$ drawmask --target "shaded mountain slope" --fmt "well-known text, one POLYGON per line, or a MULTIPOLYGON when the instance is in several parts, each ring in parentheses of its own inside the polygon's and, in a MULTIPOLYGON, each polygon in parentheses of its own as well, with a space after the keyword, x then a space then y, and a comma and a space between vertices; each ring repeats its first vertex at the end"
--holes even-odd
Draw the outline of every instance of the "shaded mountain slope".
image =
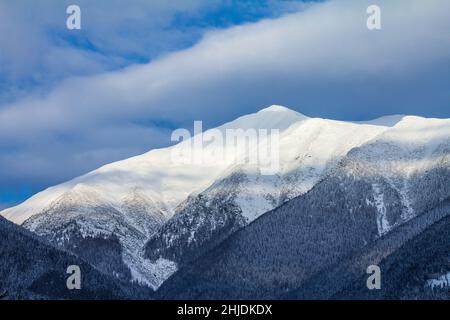
POLYGON ((104 275, 83 260, 74 255, 56 248, 43 242, 26 230, 0 217, 0 293, 2 293, 2 299, 142 299, 151 297, 151 293, 148 289, 104 275), (66 272, 69 265, 79 265, 81 270, 81 290, 67 290, 66 281, 69 276, 66 272))
POLYGON ((181 269, 164 284, 159 291, 159 297, 173 299, 183 298, 218 299, 272 299, 283 293, 298 287, 313 274, 325 266, 331 264, 365 246, 365 244, 375 240, 378 235, 376 221, 376 209, 359 200, 370 190, 367 185, 355 185, 354 192, 345 192, 345 187, 335 188, 339 183, 328 180, 319 184, 310 192, 304 196, 292 200, 278 208, 264 215, 245 228, 237 232, 220 245, 197 260, 192 265, 181 269), (343 209, 350 205, 360 208, 352 213, 343 209), (326 201, 333 198, 337 201, 326 201))
POLYGON ((450 198, 447 207, 439 209, 448 216, 428 227, 425 231, 405 243, 399 248, 379 262, 382 285, 380 290, 369 290, 364 286, 367 275, 361 275, 340 291, 333 295, 333 299, 390 299, 394 300, 403 299, 441 299, 446 300, 450 299, 450 284, 447 276, 450 272, 450 198))
POLYGON ((431 291, 426 288, 426 281, 431 275, 430 270, 434 269, 435 274, 448 269, 448 263, 444 261, 448 255, 448 230, 450 219, 450 198, 434 209, 413 219, 379 239, 374 243, 351 256, 321 270, 309 279, 299 288, 280 297, 286 299, 414 299, 429 298, 431 291), (369 275, 365 272, 370 265, 378 265, 381 269, 381 276, 382 286, 381 290, 367 290, 366 281, 369 275))

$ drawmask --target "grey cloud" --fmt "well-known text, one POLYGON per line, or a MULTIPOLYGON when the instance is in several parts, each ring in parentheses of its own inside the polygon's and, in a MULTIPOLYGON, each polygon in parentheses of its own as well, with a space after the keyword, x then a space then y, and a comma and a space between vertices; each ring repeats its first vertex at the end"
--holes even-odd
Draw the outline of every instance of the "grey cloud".
POLYGON ((165 1, 131 0, 127 1, 119 0, 80 0, 76 1, 66 0, 42 0, 38 3, 29 0, 15 1, 0 0, 0 65, 0 84, 3 88, 0 92, 0 105, 26 95, 32 90, 40 92, 49 91, 53 85, 66 77, 88 75, 119 69, 133 63, 143 63, 173 51, 190 46, 209 28, 208 22, 202 23, 202 18, 232 3, 250 12, 274 16, 294 10, 299 7, 299 0, 282 1, 264 0, 256 7, 254 2, 247 2, 215 0, 175 0, 165 1), (65 24, 67 6, 75 3, 81 7, 82 21, 82 29, 78 31, 67 31, 65 24))
POLYGON ((198 10, 213 6, 211 1, 199 0, 148 1, 134 0, 125 2, 116 0, 100 1, 79 0, 75 3, 82 8, 82 31, 68 31, 65 26, 67 6, 75 2, 68 0, 43 0, 38 3, 31 1, 0 1, 0 60, 0 84, 3 88, 0 92, 0 104, 28 94, 30 90, 48 91, 55 83, 69 76, 90 75, 120 68, 132 63, 138 58, 151 59, 154 55, 181 47, 201 34, 201 30, 194 34, 192 30, 176 31, 170 26, 175 16, 181 13, 186 15, 195 14, 198 10))

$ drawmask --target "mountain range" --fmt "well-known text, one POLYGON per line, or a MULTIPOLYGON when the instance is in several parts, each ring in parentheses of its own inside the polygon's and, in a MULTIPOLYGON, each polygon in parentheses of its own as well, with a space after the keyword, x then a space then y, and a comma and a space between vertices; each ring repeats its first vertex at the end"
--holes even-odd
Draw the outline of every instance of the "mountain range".
MULTIPOLYGON (((202 149, 203 162, 173 162, 173 154, 195 144, 195 136, 178 144, 104 166, 83 176, 43 191, 18 206, 1 211, 1 215, 20 226, 14 226, 2 221, 9 234, 24 234, 36 244, 63 256, 62 261, 77 260, 110 283, 116 298, 139 298, 148 293, 148 298, 229 299, 382 299, 447 298, 449 290, 450 256, 448 233, 450 206, 450 120, 397 115, 364 122, 348 122, 308 117, 282 106, 271 106, 256 113, 244 116, 204 133, 226 132, 231 129, 278 130, 279 171, 267 176, 259 164, 237 161, 253 152, 248 145, 220 161, 214 161, 218 145, 205 142, 202 149), (381 266, 382 290, 367 290, 365 269, 370 265, 381 266), (134 296, 128 286, 138 288, 134 296)), ((18 246, 27 251, 24 237, 4 244, 5 250, 18 246)), ((25 281, 21 290, 7 286, 11 292, 30 291, 37 276, 32 276, 33 281, 25 281)), ((47 261, 42 254, 42 261, 51 270, 61 262, 47 261)), ((11 263, 0 265, 0 272, 7 272, 11 263)), ((40 293, 52 297, 52 293, 40 293)))

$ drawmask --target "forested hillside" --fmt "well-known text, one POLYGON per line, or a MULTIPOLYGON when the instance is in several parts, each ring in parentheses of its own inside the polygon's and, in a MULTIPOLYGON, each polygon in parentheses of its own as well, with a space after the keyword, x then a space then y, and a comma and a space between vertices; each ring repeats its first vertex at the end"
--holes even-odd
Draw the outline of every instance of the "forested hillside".
POLYGON ((0 298, 6 299, 138 299, 151 298, 151 290, 104 275, 83 260, 74 255, 56 248, 44 242, 28 231, 0 217, 0 298), (67 279, 70 275, 66 273, 69 265, 78 265, 81 270, 81 290, 68 290, 66 284, 67 279))

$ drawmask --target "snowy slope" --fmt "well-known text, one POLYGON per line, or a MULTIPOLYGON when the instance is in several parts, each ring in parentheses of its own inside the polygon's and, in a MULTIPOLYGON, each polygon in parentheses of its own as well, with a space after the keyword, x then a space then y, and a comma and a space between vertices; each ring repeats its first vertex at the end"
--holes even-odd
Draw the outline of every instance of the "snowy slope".
MULTIPOLYGON (((191 144, 193 138, 172 147, 154 150, 142 155, 109 164, 73 180, 51 188, 37 194, 18 206, 4 210, 0 214, 19 225, 32 216, 42 211, 63 195, 79 186, 95 189, 98 194, 97 202, 110 204, 118 208, 137 190, 153 201, 156 208, 169 218, 173 213, 174 208, 190 194, 196 190, 200 191, 210 185, 220 173, 234 161, 232 157, 219 163, 208 161, 209 153, 213 153, 214 146, 205 146, 205 161, 201 163, 173 163, 172 158, 175 149, 182 149, 191 144)), ((280 106, 271 106, 255 114, 247 115, 239 118, 218 128, 222 131, 234 128, 275 129, 284 130, 294 123, 306 117, 296 112, 280 106)))
MULTIPOLYGON (((213 190, 229 177, 239 173, 245 177, 245 181, 239 185, 239 192, 236 192, 236 203, 242 210, 242 214, 249 223, 261 215, 288 200, 307 192, 352 149, 361 145, 386 131, 387 127, 350 123, 316 118, 312 118, 294 124, 280 135, 280 169, 277 175, 264 175, 257 166, 246 164, 229 168, 224 175, 202 194, 205 196, 209 193, 217 193, 213 190)), ((228 189, 227 194, 234 191, 228 189)))
POLYGON ((407 221, 419 213, 432 207, 431 203, 439 201, 439 192, 445 193, 449 190, 445 186, 445 182, 440 181, 450 167, 450 119, 429 119, 412 116, 406 116, 393 127, 349 155, 346 160, 345 165, 346 174, 371 183, 372 187, 372 193, 366 201, 378 209, 378 227, 380 235, 384 234, 394 227, 407 221), (435 183, 434 190, 424 189, 424 176, 431 183, 435 183))
POLYGON ((280 134, 280 169, 277 175, 264 175, 258 166, 247 164, 231 166, 205 191, 197 195, 193 195, 181 206, 179 210, 149 241, 146 247, 146 256, 154 261, 163 258, 178 264, 186 264, 219 243, 232 233, 269 211, 291 199, 307 192, 326 175, 352 149, 360 146, 386 131, 388 127, 310 118, 296 123, 280 134))

